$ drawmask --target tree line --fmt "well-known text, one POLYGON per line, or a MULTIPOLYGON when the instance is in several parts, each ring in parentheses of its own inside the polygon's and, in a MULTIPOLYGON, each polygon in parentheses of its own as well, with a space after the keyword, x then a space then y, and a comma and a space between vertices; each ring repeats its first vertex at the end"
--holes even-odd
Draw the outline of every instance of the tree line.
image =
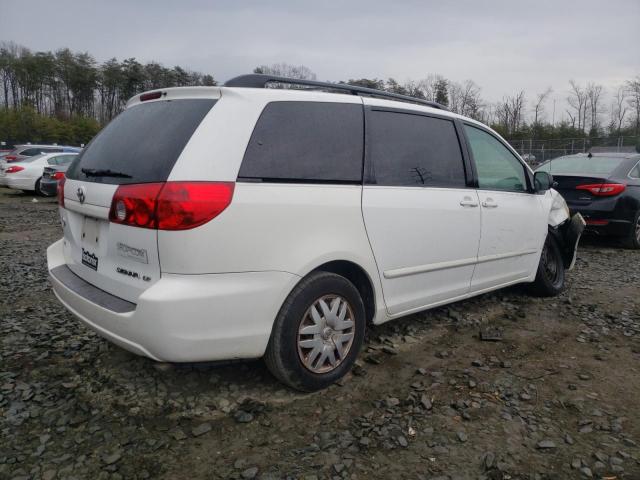
MULTIPOLYGON (((213 76, 177 66, 169 68, 155 62, 141 63, 133 57, 119 61, 115 57, 99 64, 88 52, 73 52, 68 49, 35 52, 11 42, 0 42, 0 140, 43 142, 85 143, 105 124, 123 109, 128 99, 142 91, 177 86, 217 85, 213 76)), ((363 78, 348 79, 341 82, 407 95, 440 103, 456 113, 471 117, 490 125, 508 138, 579 138, 599 136, 640 136, 640 74, 618 86, 613 92, 609 92, 601 85, 590 83, 583 85, 571 79, 567 92, 566 106, 562 121, 550 123, 548 102, 552 93, 551 87, 528 98, 523 90, 504 96, 499 102, 489 102, 482 97, 481 87, 472 80, 457 82, 437 74, 431 74, 422 79, 400 82, 395 79, 363 78)), ((307 66, 281 63, 255 67, 254 72, 304 79, 316 79, 317 75, 307 66)))

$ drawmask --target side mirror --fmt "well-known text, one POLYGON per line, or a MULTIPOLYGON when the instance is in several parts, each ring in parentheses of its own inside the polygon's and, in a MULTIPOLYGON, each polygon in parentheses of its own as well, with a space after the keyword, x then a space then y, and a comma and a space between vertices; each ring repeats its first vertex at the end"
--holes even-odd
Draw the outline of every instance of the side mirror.
POLYGON ((534 184, 536 192, 542 193, 550 189, 554 186, 554 182, 553 177, 550 173, 542 171, 538 171, 534 173, 534 184))

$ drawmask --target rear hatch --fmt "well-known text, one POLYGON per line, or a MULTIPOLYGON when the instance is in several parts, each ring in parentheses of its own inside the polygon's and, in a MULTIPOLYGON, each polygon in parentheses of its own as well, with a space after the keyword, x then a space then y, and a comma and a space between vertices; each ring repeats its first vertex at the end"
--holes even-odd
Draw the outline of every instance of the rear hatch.
POLYGON ((110 221, 109 216, 114 196, 120 187, 151 184, 160 185, 166 182, 177 160, 199 124, 217 101, 207 98, 171 98, 165 94, 162 99, 138 103, 128 108, 105 127, 73 162, 67 171, 63 188, 64 206, 61 210, 64 235, 64 252, 67 265, 74 273, 95 286, 109 293, 135 303, 142 292, 160 279, 160 269, 157 242, 157 230, 152 227, 131 226, 110 221))

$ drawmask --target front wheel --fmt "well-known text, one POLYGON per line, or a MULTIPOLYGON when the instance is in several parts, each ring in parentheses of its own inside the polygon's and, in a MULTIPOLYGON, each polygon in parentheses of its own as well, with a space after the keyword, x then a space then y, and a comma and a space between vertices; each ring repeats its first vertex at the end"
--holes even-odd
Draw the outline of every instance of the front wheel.
POLYGON ((560 248, 555 238, 549 233, 545 242, 538 267, 536 277, 531 287, 532 292, 536 295, 546 297, 556 296, 562 292, 565 284, 565 268, 560 248))
POLYGON ((265 363, 274 376, 290 387, 307 392, 319 390, 327 387, 341 378, 351 369, 363 342, 365 327, 365 308, 359 292, 349 280, 334 273, 318 271, 312 273, 301 281, 294 289, 284 303, 275 321, 265 356, 265 363))

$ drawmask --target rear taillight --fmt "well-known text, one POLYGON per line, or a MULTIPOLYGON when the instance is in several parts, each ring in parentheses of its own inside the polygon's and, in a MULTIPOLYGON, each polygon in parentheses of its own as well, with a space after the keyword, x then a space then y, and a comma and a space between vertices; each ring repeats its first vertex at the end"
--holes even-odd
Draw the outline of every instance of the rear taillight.
POLYGON ((66 178, 64 176, 58 181, 57 188, 57 198, 59 206, 63 207, 63 209, 65 205, 64 200, 64 187, 66 182, 66 178))
POLYGON ((114 195, 110 209, 109 218, 111 222, 144 228, 154 228, 162 230, 184 230, 194 228, 207 223, 225 210, 231 202, 235 184, 231 182, 167 182, 159 183, 124 185, 119 186, 114 195))
POLYGON ((51 178, 58 181, 65 177, 65 173, 63 172, 56 172, 51 175, 51 178))
POLYGON ((584 190, 589 191, 592 195, 597 196, 613 196, 617 195, 621 193, 625 190, 626 186, 625 184, 613 183, 604 183, 600 184, 594 184, 580 185, 575 188, 578 190, 584 190))
POLYGON ((8 162, 11 162, 16 160, 17 158, 17 156, 13 155, 7 155, 3 158, 8 162))
POLYGON ((24 167, 18 166, 9 166, 5 171, 5 173, 15 173, 24 170, 24 167))

